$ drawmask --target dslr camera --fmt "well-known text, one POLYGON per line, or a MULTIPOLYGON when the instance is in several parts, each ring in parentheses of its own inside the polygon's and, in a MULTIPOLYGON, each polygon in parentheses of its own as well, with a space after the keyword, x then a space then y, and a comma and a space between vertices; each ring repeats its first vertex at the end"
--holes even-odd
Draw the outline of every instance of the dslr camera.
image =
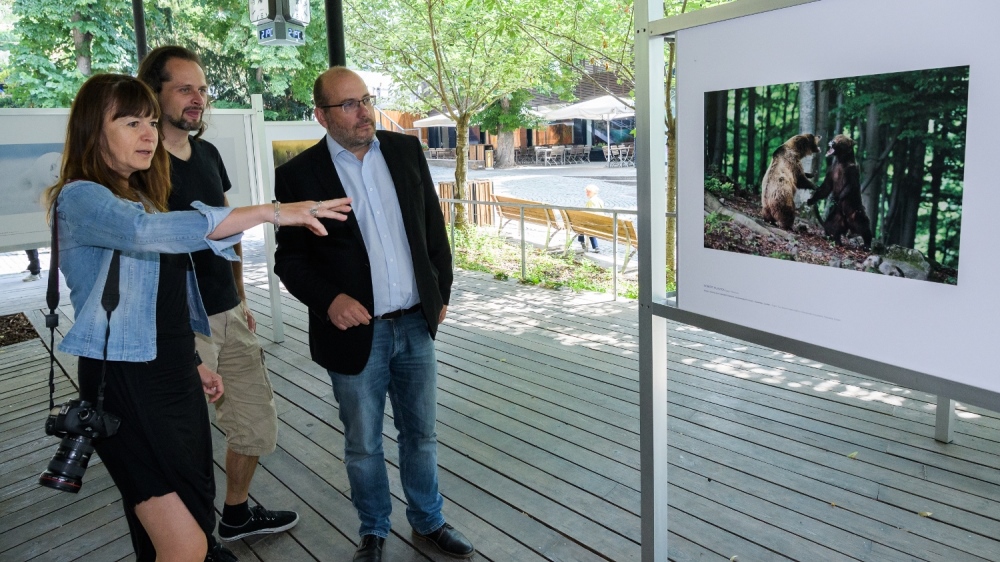
POLYGON ((47 469, 39 478, 39 485, 76 494, 82 486, 82 478, 94 449, 92 440, 109 437, 117 433, 121 421, 119 417, 107 412, 98 412, 87 400, 71 400, 51 410, 45 424, 46 434, 62 438, 59 448, 50 462, 47 469))

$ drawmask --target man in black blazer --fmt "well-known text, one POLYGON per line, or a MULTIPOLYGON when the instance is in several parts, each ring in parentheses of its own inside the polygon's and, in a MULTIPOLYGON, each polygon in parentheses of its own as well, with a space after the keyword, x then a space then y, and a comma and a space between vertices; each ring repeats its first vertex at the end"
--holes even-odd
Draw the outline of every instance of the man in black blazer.
POLYGON ((407 501, 407 517, 416 538, 427 541, 447 555, 466 559, 474 553, 473 545, 440 514, 443 501, 438 491, 436 451, 436 362, 432 340, 445 317, 453 278, 450 249, 441 210, 426 160, 416 137, 374 130, 374 101, 361 77, 342 66, 325 71, 314 83, 315 115, 329 135, 275 171, 275 192, 279 203, 351 197, 353 211, 345 222, 322 220, 330 235, 320 238, 299 227, 277 228, 276 272, 288 290, 308 307, 311 358, 329 372, 345 433, 345 462, 352 492, 352 500, 361 521, 361 540, 354 561, 379 561, 390 526, 391 499, 382 445, 383 412, 387 393, 393 406, 394 423, 399 431, 400 476, 407 501))

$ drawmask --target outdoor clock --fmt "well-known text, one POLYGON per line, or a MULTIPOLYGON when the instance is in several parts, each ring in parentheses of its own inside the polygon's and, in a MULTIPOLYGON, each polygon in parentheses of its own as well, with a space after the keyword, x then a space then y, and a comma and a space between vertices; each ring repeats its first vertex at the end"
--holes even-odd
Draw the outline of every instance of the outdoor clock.
POLYGON ((305 26, 310 22, 311 12, 309 0, 287 0, 289 5, 288 13, 286 16, 286 20, 305 26))
POLYGON ((299 46, 305 44, 305 26, 309 24, 311 12, 308 0, 248 0, 250 22, 257 26, 256 32, 259 43, 263 45, 284 45, 299 46))
POLYGON ((249 15, 251 23, 258 24, 273 21, 274 17, 274 0, 249 0, 249 15))

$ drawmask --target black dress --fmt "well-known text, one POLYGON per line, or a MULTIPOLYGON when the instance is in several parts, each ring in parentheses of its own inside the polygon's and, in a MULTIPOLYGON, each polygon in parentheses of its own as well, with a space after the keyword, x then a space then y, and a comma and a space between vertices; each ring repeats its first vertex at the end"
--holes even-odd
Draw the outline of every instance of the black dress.
MULTIPOLYGON (((121 417, 121 425, 116 435, 95 441, 95 448, 121 493, 137 561, 155 560, 156 554, 148 535, 135 515, 134 507, 143 501, 176 492, 208 537, 212 535, 215 523, 214 502, 215 490, 210 427, 206 402, 194 359, 194 335, 190 325, 187 304, 186 275, 191 263, 188 254, 161 254, 156 309, 157 357, 149 362, 108 362, 106 380, 104 409, 121 417)), ((81 397, 95 404, 101 377, 102 361, 81 357, 77 363, 81 397)))

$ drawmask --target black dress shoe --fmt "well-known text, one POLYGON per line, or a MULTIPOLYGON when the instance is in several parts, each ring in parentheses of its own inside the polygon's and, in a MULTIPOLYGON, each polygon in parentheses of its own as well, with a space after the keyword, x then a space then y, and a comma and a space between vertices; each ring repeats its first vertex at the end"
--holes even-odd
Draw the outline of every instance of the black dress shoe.
POLYGON ((447 523, 438 529, 428 534, 424 535, 418 533, 414 530, 413 535, 419 539, 429 542, 445 555, 456 558, 469 558, 474 554, 475 550, 473 545, 463 534, 447 523))
POLYGON ((358 548, 353 558, 353 562, 381 562, 385 539, 377 536, 369 534, 363 536, 358 548))

